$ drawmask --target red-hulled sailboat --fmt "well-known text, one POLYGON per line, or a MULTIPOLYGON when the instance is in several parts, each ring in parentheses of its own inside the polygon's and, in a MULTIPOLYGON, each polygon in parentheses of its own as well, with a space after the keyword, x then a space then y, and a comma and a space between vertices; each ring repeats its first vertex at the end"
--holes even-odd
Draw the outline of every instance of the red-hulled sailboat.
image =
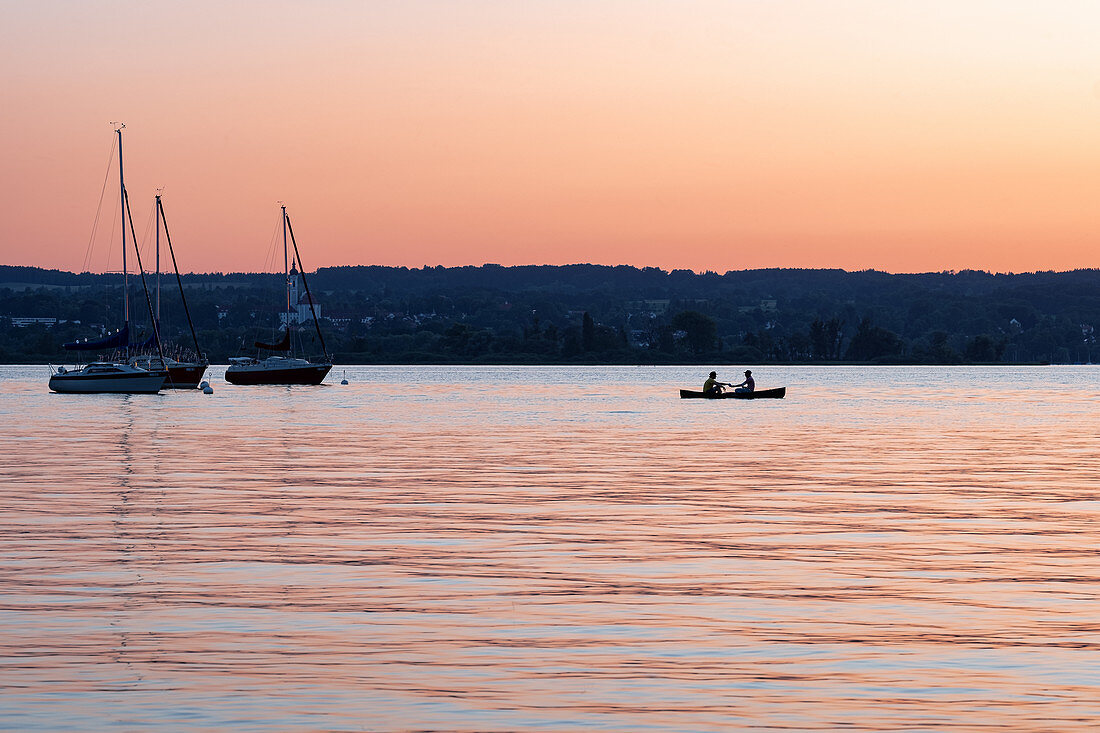
POLYGON ((155 319, 159 326, 161 320, 160 245, 160 232, 163 227, 176 278, 180 296, 192 337, 194 348, 193 352, 178 346, 168 346, 156 354, 150 353, 147 348, 138 348, 136 354, 131 355, 128 361, 131 365, 149 369, 166 369, 169 375, 164 384, 165 388, 195 389, 199 386, 209 363, 200 350, 194 326, 189 311, 162 204, 161 195, 157 194, 155 198, 156 233, 156 250, 155 319))

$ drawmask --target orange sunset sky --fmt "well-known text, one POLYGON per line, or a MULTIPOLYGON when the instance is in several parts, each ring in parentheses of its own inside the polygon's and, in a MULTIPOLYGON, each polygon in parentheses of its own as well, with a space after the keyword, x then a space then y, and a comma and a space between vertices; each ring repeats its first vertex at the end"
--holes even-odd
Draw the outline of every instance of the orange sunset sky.
POLYGON ((909 272, 969 268, 1010 271, 1100 267, 1100 2, 940 1, 544 1, 94 2, 6 2, 0 12, 0 140, 0 263, 100 271, 119 268, 115 170, 111 171, 98 234, 88 249, 116 120, 124 121, 127 182, 139 236, 148 229, 154 191, 160 186, 184 271, 261 270, 269 257, 279 200, 286 200, 307 267, 344 264, 426 265, 600 263, 719 270, 765 267, 835 267, 909 272))

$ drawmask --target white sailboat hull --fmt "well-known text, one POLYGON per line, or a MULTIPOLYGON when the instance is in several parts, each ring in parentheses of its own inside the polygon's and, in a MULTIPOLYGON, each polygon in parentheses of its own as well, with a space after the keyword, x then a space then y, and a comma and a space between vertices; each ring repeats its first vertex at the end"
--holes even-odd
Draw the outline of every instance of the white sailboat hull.
POLYGON ((74 371, 59 371, 51 375, 49 382, 50 390, 60 393, 88 394, 97 393, 155 393, 160 391, 168 375, 167 370, 149 371, 126 364, 96 363, 74 371))

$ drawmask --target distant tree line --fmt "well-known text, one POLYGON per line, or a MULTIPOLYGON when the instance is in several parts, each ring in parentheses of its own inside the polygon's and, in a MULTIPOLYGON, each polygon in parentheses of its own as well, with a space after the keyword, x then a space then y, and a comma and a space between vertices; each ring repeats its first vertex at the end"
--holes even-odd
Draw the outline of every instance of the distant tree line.
MULTIPOLYGON (((1100 358, 1094 327, 1100 323, 1100 270, 996 275, 978 271, 906 274, 866 271, 775 269, 718 273, 588 265, 507 267, 487 265, 478 267, 395 268, 375 266, 322 268, 308 278, 320 307, 327 348, 343 363, 798 363, 843 362, 901 364, 1024 363, 1090 363, 1100 358)), ((0 361, 30 363, 74 359, 60 348, 63 342, 98 335, 121 324, 122 290, 118 276, 0 265, 0 361)), ((201 348, 215 361, 253 352, 252 341, 274 334, 283 293, 283 276, 267 273, 185 274, 185 291, 201 348)), ((162 291, 162 330, 167 341, 190 342, 191 336, 175 286, 162 291)), ((131 278, 131 304, 136 330, 148 332, 148 314, 138 280, 131 278)), ((309 323, 301 332, 308 349, 321 350, 309 323)))

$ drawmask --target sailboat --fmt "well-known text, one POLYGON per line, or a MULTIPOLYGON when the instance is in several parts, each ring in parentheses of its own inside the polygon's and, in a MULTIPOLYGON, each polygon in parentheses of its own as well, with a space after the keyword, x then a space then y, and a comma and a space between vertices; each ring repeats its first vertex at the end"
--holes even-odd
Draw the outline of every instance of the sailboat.
POLYGON ((163 352, 141 261, 124 182, 122 140, 122 129, 126 126, 121 124, 115 130, 118 137, 120 196, 122 216, 122 253, 124 296, 124 327, 93 341, 86 339, 64 344, 65 349, 75 351, 102 351, 107 349, 130 348, 130 313, 127 260, 126 231, 128 225, 135 245, 138 267, 152 324, 153 335, 151 339, 156 346, 161 362, 152 368, 145 368, 138 365, 113 361, 92 362, 73 370, 61 366, 50 376, 49 387, 52 391, 66 393, 154 393, 160 390, 168 376, 167 370, 163 368, 163 352))
POLYGON ((193 389, 198 387, 209 364, 202 354, 198 344, 193 322, 190 315, 163 208, 161 194, 156 194, 155 199, 156 241, 155 319, 159 327, 161 320, 161 300, 160 235, 162 224, 173 266, 181 299, 194 344, 194 354, 185 355, 182 350, 177 349, 176 358, 151 353, 148 348, 151 344, 140 345, 136 354, 131 355, 128 360, 129 364, 149 369, 166 368, 168 373, 164 388, 182 388, 193 389))
POLYGON ((162 389, 168 373, 163 370, 148 370, 128 364, 108 362, 93 362, 74 370, 68 370, 62 365, 50 376, 49 387, 52 391, 60 393, 157 393, 162 389))
POLYGON ((225 373, 226 381, 240 385, 277 385, 298 384, 319 385, 332 367, 332 361, 326 350, 313 299, 310 293, 290 220, 285 206, 281 206, 284 253, 284 273, 286 285, 286 310, 283 326, 284 330, 281 339, 273 343, 256 341, 253 346, 261 351, 275 352, 262 359, 258 357, 232 357, 225 373), (312 362, 307 359, 295 356, 291 336, 292 322, 299 320, 293 296, 297 291, 297 280, 300 276, 305 289, 305 296, 323 354, 323 358, 312 362), (288 233, 295 255, 296 268, 291 271, 288 246, 288 233))

